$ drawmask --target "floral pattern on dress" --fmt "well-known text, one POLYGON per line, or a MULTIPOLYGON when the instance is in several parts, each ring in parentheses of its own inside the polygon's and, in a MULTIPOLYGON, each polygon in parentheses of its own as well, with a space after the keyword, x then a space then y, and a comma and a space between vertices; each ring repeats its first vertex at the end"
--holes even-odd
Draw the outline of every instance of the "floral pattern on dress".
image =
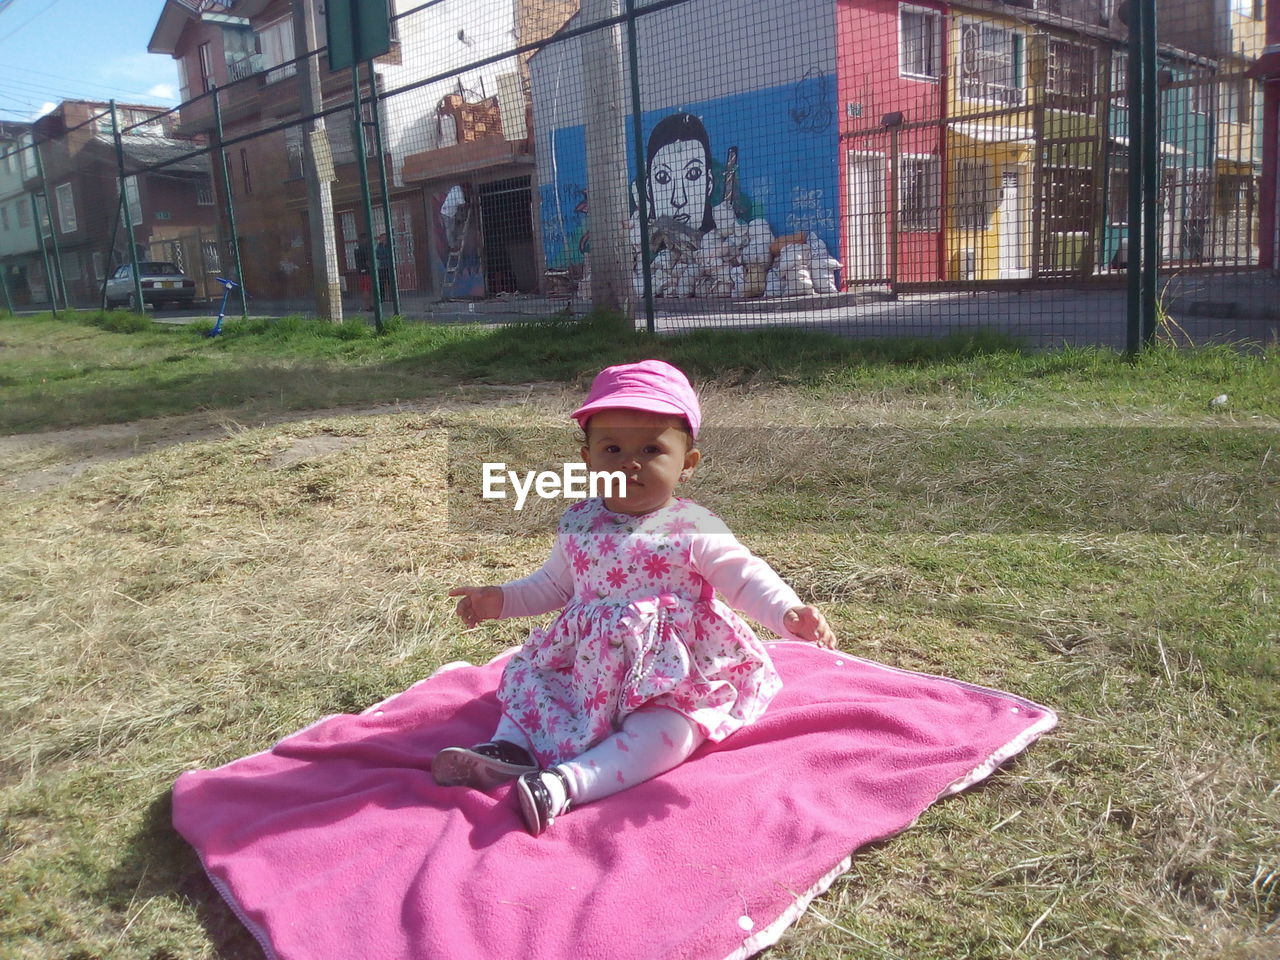
POLYGON ((748 625, 721 600, 690 562, 695 531, 724 528, 712 513, 690 501, 678 499, 663 509, 639 517, 610 512, 599 497, 578 502, 563 514, 558 530, 573 572, 573 596, 546 628, 536 628, 505 668, 498 694, 507 715, 524 729, 541 764, 548 765, 575 757, 619 729, 626 716, 640 708, 665 707, 685 715, 713 742, 758 719, 782 685, 765 648, 748 625))

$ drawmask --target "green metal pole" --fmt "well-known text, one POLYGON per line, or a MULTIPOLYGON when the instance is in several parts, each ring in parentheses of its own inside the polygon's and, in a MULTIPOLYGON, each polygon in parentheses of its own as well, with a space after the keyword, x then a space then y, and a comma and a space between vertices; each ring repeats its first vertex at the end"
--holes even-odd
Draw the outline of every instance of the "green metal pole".
POLYGON ((1127 290, 1127 321, 1126 354, 1133 358, 1142 346, 1142 306, 1143 204, 1144 142, 1142 137, 1144 104, 1142 58, 1144 47, 1142 39, 1143 18, 1137 8, 1141 0, 1129 0, 1126 16, 1128 23, 1127 129, 1129 144, 1128 169, 1128 215, 1126 268, 1127 290))
POLYGON ((16 313, 7 282, 7 265, 0 261, 0 288, 3 292, 8 313, 12 315, 16 313))
MULTIPOLYGON (((366 230, 369 237, 374 236, 371 194, 363 141, 362 112, 362 101, 360 87, 360 65, 358 61, 352 65, 353 98, 353 125, 354 133, 353 142, 356 155, 365 217, 366 230)), ((380 278, 375 249, 371 273, 375 326, 377 333, 383 333, 383 320, 380 278)))
POLYGON ((43 261, 47 292, 49 296, 53 316, 58 317, 58 310, 54 294, 47 247, 41 224, 38 203, 36 194, 32 193, 30 197, 34 221, 43 261))
POLYGON ((126 189, 126 178, 123 147, 118 121, 116 103, 114 99, 109 102, 118 168, 120 194, 123 204, 123 216, 132 272, 135 302, 138 311, 145 314, 145 302, 143 298, 132 216, 128 205, 126 189))
POLYGON ((402 311, 398 281, 398 275, 386 170, 386 157, 381 125, 381 114, 378 98, 378 82, 372 61, 368 61, 368 67, 371 91, 371 102, 373 117, 373 126, 377 143, 377 155, 382 196, 382 206, 384 225, 390 252, 390 273, 393 315, 400 315, 402 311))
POLYGON ((1144 99, 1142 120, 1143 160, 1143 204, 1145 216, 1143 227, 1142 290, 1142 337, 1144 345, 1149 346, 1154 340, 1156 331, 1157 275, 1160 261, 1158 227, 1160 138, 1159 132, 1160 93, 1157 80, 1157 61, 1156 0, 1139 0, 1143 23, 1141 36, 1143 43, 1142 74, 1144 99))
MULTIPOLYGON (((125 203, 125 196, 121 193, 116 208, 110 242, 107 249, 109 254, 115 250, 115 246, 118 235, 122 210, 125 203)), ((104 311, 107 307, 106 288, 110 275, 110 270, 106 270, 103 278, 100 293, 100 306, 104 311)), ((111 259, 108 255, 108 264, 111 259)))
POLYGON ((70 305, 65 284, 64 274, 57 237, 58 229, 54 224, 54 219, 50 207, 49 190, 39 145, 32 137, 32 148, 36 162, 37 172, 41 182, 41 190, 45 199, 45 206, 50 224, 50 237, 53 248, 53 262, 57 280, 55 291, 61 294, 64 309, 70 309, 70 305))
POLYGON ((215 148, 223 184, 235 272, 235 276, 241 308, 242 319, 247 319, 247 303, 244 285, 240 247, 230 180, 225 151, 223 147, 223 129, 220 102, 220 88, 214 86, 213 91, 213 109, 215 125, 215 148))
POLYGON ((640 258, 647 332, 656 333, 647 201, 647 178, 645 166, 646 153, 642 138, 643 134, 642 107, 639 75, 638 48, 634 0, 626 0, 627 34, 630 77, 630 88, 634 159, 636 170, 636 198, 640 232, 640 258))

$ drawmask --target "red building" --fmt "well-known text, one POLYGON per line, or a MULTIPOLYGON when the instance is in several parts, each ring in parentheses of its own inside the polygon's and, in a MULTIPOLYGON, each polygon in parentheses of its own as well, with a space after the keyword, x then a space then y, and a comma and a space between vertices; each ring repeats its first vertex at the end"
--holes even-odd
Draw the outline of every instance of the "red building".
POLYGON ((944 56, 945 5, 927 2, 900 3, 895 0, 836 0, 838 94, 841 155, 840 189, 846 285, 886 283, 891 276, 901 283, 944 279, 944 225, 940 199, 945 193, 943 178, 944 56))

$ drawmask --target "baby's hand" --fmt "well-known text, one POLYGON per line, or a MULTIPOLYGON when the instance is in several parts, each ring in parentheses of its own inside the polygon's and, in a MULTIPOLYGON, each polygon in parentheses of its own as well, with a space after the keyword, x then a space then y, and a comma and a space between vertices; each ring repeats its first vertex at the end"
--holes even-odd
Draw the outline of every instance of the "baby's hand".
POLYGON ((784 616, 784 625, 793 635, 822 647, 832 649, 836 648, 836 639, 823 614, 813 605, 804 605, 790 609, 784 616))
POLYGON ((501 588, 496 586, 460 586, 449 591, 448 595, 461 597, 455 611, 468 627, 473 627, 486 619, 496 619, 501 616, 503 605, 503 594, 501 588))

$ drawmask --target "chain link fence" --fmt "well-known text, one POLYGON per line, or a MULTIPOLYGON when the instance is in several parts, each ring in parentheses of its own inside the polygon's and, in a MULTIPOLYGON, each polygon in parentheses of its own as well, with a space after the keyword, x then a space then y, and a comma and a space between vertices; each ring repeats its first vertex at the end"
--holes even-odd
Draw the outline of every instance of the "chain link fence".
MULTIPOLYGON (((152 43, 181 61, 185 100, 178 110, 69 102, 23 131, 9 131, 0 170, 22 185, 0 211, 35 230, 30 250, 2 249, 6 296, 19 307, 86 307, 126 301, 134 267, 172 262, 198 303, 220 297, 219 275, 239 280, 244 312, 399 313, 412 319, 513 321, 616 304, 654 331, 785 324, 876 337, 996 328, 1040 344, 1089 343, 1134 347, 1135 310, 1144 309, 1177 342, 1276 338, 1277 37, 1267 38, 1267 0, 937 2, 885 0, 604 0, 435 0, 392 10, 390 50, 353 71, 328 69, 323 18, 312 5, 207 4, 176 26, 163 20, 152 43)), ((147 303, 170 292, 168 286, 132 290, 147 303)))

